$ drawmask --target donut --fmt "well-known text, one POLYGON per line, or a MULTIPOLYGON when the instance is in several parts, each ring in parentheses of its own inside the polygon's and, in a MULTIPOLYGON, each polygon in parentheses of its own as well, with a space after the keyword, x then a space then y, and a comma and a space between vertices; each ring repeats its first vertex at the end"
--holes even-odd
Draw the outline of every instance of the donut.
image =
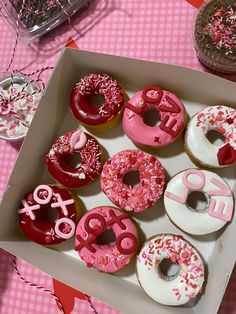
POLYGON ((70 104, 72 112, 76 119, 82 124, 86 127, 96 131, 102 132, 107 130, 113 127, 118 121, 121 114, 123 110, 124 104, 124 92, 123 88, 119 85, 117 81, 106 74, 90 74, 83 77, 80 82, 75 85, 72 91, 70 98, 70 104), (92 107, 91 95, 99 95, 103 97, 105 101, 99 108, 92 107))
POLYGON ((236 15, 236 5, 235 0, 213 0, 209 1, 202 1, 203 4, 200 9, 196 18, 194 28, 194 35, 195 47, 199 61, 206 67, 215 72, 229 74, 236 74, 236 37, 235 39, 236 27, 235 21, 236 15))
POLYGON ((54 142, 46 156, 46 164, 49 172, 55 180, 62 184, 65 187, 74 189, 79 188, 93 181, 97 178, 101 171, 102 167, 102 151, 98 142, 94 137, 80 130, 75 131, 69 132, 61 136, 54 142), (68 158, 75 154, 80 154, 81 160, 81 164, 76 167, 71 166, 68 161, 68 158))
POLYGON ((184 107, 176 95, 164 90, 157 86, 150 86, 152 87, 147 87, 142 91, 138 91, 125 105, 125 109, 123 117, 123 128, 126 135, 135 143, 139 145, 151 148, 158 148, 173 143, 181 134, 185 127, 186 116, 184 107), (144 121, 145 113, 155 110, 159 113, 160 123, 155 126, 147 125, 144 121))
POLYGON ((130 263, 131 259, 137 250, 139 245, 138 234, 136 227, 133 221, 129 218, 127 213, 122 212, 116 208, 108 206, 100 206, 91 210, 84 215, 79 222, 76 229, 76 243, 75 250, 78 251, 80 258, 86 263, 88 267, 93 267, 103 272, 107 272, 112 273, 120 270, 130 263), (115 243, 107 244, 100 244, 98 237, 108 230, 112 230, 115 236, 115 243))
POLYGON ((218 175, 215 173, 207 170, 193 169, 187 169, 175 175, 168 183, 164 195, 164 203, 167 215, 175 225, 187 233, 195 235, 202 235, 214 232, 222 228, 226 223, 232 219, 234 204, 233 195, 231 190, 227 183, 218 175), (200 191, 205 195, 206 201, 206 208, 199 211, 192 208, 186 203, 188 196, 193 191, 200 191))
POLYGON ((190 157, 196 164, 206 166, 204 167, 220 168, 232 165, 236 162, 236 109, 220 105, 208 107, 192 117, 188 124, 185 139, 185 148, 190 157), (206 136, 209 130, 215 130, 224 136, 225 140, 224 144, 220 146, 216 146, 209 141, 206 136))
POLYGON ((20 226, 25 235, 31 240, 42 245, 54 245, 59 244, 70 238, 74 235, 79 208, 78 199, 70 192, 62 188, 55 185, 49 185, 43 184, 38 186, 32 191, 26 194, 22 200, 18 210, 19 220, 20 226), (57 209, 58 215, 58 220, 55 222, 50 221, 47 217, 48 210, 57 209))
POLYGON ((156 157, 148 153, 138 150, 134 150, 130 149, 119 152, 109 159, 104 165, 101 175, 101 187, 106 196, 118 207, 130 212, 132 211, 136 213, 146 210, 155 204, 161 196, 163 192, 165 181, 165 176, 163 167, 156 157), (132 186, 125 183, 125 178, 127 174, 137 173, 139 177, 139 182, 136 186, 132 186))
POLYGON ((148 296, 154 300, 164 305, 177 306, 185 304, 196 297, 202 290, 204 279, 204 267, 203 262, 199 254, 195 248, 181 236, 169 234, 159 234, 148 239, 144 244, 137 258, 136 265, 136 273, 139 283, 148 296), (179 270, 176 274, 170 275, 164 273, 161 267, 166 261, 178 265, 179 270))

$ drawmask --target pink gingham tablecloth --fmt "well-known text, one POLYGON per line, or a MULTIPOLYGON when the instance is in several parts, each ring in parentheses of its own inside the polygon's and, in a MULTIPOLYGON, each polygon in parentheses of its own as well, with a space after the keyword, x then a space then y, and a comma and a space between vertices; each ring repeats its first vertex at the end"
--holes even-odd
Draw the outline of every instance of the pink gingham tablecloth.
MULTIPOLYGON (((60 51, 69 37, 73 37, 81 49, 151 60, 174 64, 204 70, 195 56, 192 40, 192 24, 197 9, 185 0, 108 0, 94 0, 89 8, 81 15, 77 15, 72 21, 73 28, 66 23, 61 27, 37 43, 27 46, 22 43, 18 44, 13 64, 11 69, 23 70, 28 73, 44 66, 54 65, 60 51)), ((59 312, 54 300, 50 295, 28 286, 19 280, 12 267, 12 256, 0 249, 0 314, 54 314, 59 312)), ((0 140, 0 195, 2 193, 13 167, 20 148, 20 143, 10 144, 0 140)), ((4 19, 0 16, 0 71, 4 72, 8 65, 16 37, 14 32, 6 23, 4 19)), ((18 260, 18 267, 26 279, 52 290, 52 279, 23 261, 18 260)), ((220 310, 218 314, 236 314, 236 268, 232 276, 220 310)), ((117 314, 121 312, 97 300, 91 299, 99 314, 117 314)), ((77 299, 72 313, 88 314, 93 312, 86 301, 77 299)), ((50 73, 44 73, 45 82, 50 73)))

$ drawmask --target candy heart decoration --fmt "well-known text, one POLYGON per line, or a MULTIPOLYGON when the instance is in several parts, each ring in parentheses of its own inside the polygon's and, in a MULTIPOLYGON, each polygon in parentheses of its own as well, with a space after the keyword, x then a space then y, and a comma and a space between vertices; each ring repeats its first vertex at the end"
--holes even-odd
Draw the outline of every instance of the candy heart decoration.
POLYGON ((71 137, 70 141, 70 145, 71 149, 78 150, 84 147, 87 141, 87 137, 85 133, 81 130, 76 130, 78 131, 75 131, 71 137))
POLYGON ((229 165, 236 161, 236 151, 228 142, 227 144, 220 148, 217 155, 218 159, 219 165, 229 165))

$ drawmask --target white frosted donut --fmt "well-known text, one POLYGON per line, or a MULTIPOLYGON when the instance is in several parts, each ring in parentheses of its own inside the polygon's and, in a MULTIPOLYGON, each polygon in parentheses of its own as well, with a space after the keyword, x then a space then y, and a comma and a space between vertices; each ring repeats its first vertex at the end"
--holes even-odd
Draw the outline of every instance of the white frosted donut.
POLYGON ((150 297, 161 304, 176 306, 185 304, 196 297, 201 290, 204 280, 204 266, 201 258, 195 248, 181 236, 168 234, 159 234, 147 240, 137 258, 137 262, 136 267, 138 280, 141 286, 150 297), (179 264, 179 272, 173 277, 164 276, 160 269, 160 264, 165 259, 169 259, 174 263, 179 264))
POLYGON ((168 215, 174 224, 187 233, 195 235, 202 235, 214 232, 222 228, 227 222, 231 220, 233 212, 234 204, 232 192, 227 183, 217 174, 206 170, 194 169, 188 169, 175 175, 169 182, 165 190, 164 199, 165 208, 168 215), (207 201, 206 209, 203 211, 196 211, 186 204, 189 193, 193 191, 200 191, 204 193, 207 201))
POLYGON ((196 161, 209 167, 224 167, 229 166, 236 161, 236 110, 230 107, 220 106, 211 106, 196 114, 190 121, 188 125, 185 139, 185 143, 187 147, 187 151, 196 161), (214 130, 222 134, 225 138, 225 143, 221 146, 217 146, 213 144, 207 139, 206 135, 209 130, 214 130))

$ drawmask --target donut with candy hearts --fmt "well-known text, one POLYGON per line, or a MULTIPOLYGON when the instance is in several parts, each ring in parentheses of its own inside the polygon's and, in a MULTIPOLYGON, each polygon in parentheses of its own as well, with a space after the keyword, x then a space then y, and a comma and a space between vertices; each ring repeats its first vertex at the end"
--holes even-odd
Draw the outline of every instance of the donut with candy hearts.
POLYGON ((74 87, 71 94, 70 99, 70 104, 73 115, 77 118, 80 123, 91 129, 95 131, 105 131, 111 128, 115 125, 119 118, 123 110, 124 104, 124 90, 116 80, 106 74, 90 74, 83 77, 74 87), (93 101, 90 97, 96 95, 101 95, 104 99, 104 103, 98 108, 95 106, 93 106, 93 101))
POLYGON ((168 183, 164 195, 164 202, 167 215, 175 225, 187 233, 195 235, 202 235, 214 232, 220 229, 228 222, 232 219, 234 204, 233 194, 228 184, 218 174, 206 170, 194 169, 187 169, 175 175, 168 183), (205 195, 206 205, 202 210, 195 210, 189 206, 187 201, 189 194, 194 191, 202 192, 205 195))
POLYGON ((86 213, 80 220, 76 229, 76 237, 75 250, 78 251, 80 258, 86 263, 88 267, 93 267, 103 272, 113 273, 122 269, 129 264, 137 250, 139 245, 138 233, 134 222, 129 218, 128 214, 122 212, 116 208, 108 206, 101 206, 93 209, 86 213), (101 244, 98 237, 108 230, 112 230, 115 236, 115 243, 101 244))
POLYGON ((36 187, 34 191, 27 193, 25 197, 22 200, 18 210, 19 220, 20 226, 25 235, 31 240, 42 245, 54 245, 59 244, 72 237, 75 232, 76 222, 78 218, 80 207, 79 209, 78 199, 70 192, 62 188, 55 185, 47 185, 43 184, 36 187), (50 221, 47 216, 52 209, 57 209, 58 219, 54 222, 50 221))
POLYGON ((194 299, 202 291, 205 275, 203 262, 199 254, 195 248, 180 235, 166 234, 158 234, 148 239, 144 244, 137 258, 136 265, 136 273, 139 283, 148 296, 154 300, 164 305, 175 306, 179 306, 185 304, 194 299), (176 264, 176 271, 172 273, 166 274, 162 271, 162 266, 167 261, 176 264))
POLYGON ((140 150, 129 149, 120 152, 111 157, 104 165, 101 175, 101 187, 106 196, 117 206, 127 211, 137 213, 146 210, 155 204, 159 199, 163 193, 165 181, 165 174, 164 169, 158 159, 154 156, 140 150), (125 178, 131 174, 137 174, 139 177, 139 182, 134 186, 130 185, 125 178))
POLYGON ((73 189, 79 188, 89 183, 94 181, 99 175, 102 169, 102 165, 103 155, 102 150, 97 140, 92 136, 80 130, 69 132, 61 136, 54 142, 46 156, 46 163, 49 172, 53 178, 64 186, 73 189), (75 155, 80 155, 81 161, 80 165, 75 167, 70 165, 69 158, 75 155))
POLYGON ((186 151, 194 162, 200 165, 203 165, 210 168, 220 168, 229 166, 235 164, 236 160, 236 109, 225 106, 220 105, 216 106, 210 106, 201 111, 191 118, 187 127, 185 139, 185 145, 186 151), (208 132, 214 130, 219 133, 225 138, 224 143, 220 146, 215 145, 208 140, 206 136, 208 132))
POLYGON ((179 98, 174 94, 168 91, 163 90, 157 86, 148 86, 143 90, 136 93, 125 105, 126 108, 123 117, 123 129, 127 136, 136 144, 152 148, 158 148, 173 143, 181 134, 185 128, 186 120, 186 116, 185 109, 179 98), (144 121, 145 114, 155 109, 158 113, 160 118, 160 123, 154 126, 147 125, 144 121))

